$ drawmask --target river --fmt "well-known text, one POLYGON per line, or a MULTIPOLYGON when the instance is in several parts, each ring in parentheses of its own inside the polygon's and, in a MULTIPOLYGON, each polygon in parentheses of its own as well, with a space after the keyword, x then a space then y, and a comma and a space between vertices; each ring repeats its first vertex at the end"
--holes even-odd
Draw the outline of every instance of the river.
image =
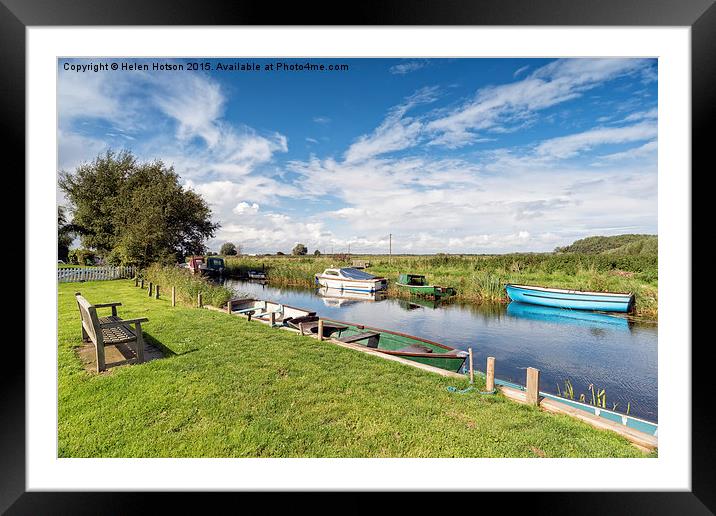
POLYGON ((593 384, 595 391, 605 389, 607 402, 606 408, 626 412, 628 406, 630 415, 656 422, 658 415, 657 380, 657 357, 658 329, 656 323, 635 323, 620 315, 564 310, 513 303, 509 305, 444 303, 440 304, 420 299, 408 300, 389 298, 375 300, 343 297, 340 291, 334 291, 274 286, 253 282, 226 280, 225 285, 239 294, 308 309, 324 317, 398 331, 443 343, 463 351, 473 347, 475 368, 483 372, 487 356, 495 356, 495 373, 498 378, 525 385, 525 368, 534 367, 541 371, 540 387, 543 391, 558 394, 558 388, 564 393, 565 381, 571 382, 577 400, 582 393, 588 401, 593 397, 588 385, 593 384))

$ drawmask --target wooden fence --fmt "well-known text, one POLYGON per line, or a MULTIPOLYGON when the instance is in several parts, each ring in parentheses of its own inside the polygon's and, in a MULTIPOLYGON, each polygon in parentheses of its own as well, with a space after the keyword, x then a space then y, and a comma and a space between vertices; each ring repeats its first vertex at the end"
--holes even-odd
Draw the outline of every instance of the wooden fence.
POLYGON ((57 273, 58 283, 71 282, 95 281, 106 280, 110 280, 133 277, 135 272, 135 268, 131 266, 120 266, 116 267, 106 266, 100 267, 78 268, 58 268, 57 273))

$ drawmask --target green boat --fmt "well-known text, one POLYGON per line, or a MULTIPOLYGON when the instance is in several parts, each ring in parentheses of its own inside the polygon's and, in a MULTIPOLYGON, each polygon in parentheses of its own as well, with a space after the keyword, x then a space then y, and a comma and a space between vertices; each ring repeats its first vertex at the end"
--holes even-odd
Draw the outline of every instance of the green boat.
POLYGON ((455 288, 449 287, 444 287, 436 285, 429 285, 424 275, 410 274, 400 274, 396 286, 402 289, 407 290, 412 294, 431 298, 438 299, 451 296, 456 294, 455 288))
POLYGON ((362 345, 386 354, 400 357, 417 362, 455 372, 459 372, 462 368, 468 354, 464 351, 457 350, 449 346, 417 337, 389 330, 328 319, 322 319, 328 323, 341 326, 338 337, 333 337, 342 342, 362 345))

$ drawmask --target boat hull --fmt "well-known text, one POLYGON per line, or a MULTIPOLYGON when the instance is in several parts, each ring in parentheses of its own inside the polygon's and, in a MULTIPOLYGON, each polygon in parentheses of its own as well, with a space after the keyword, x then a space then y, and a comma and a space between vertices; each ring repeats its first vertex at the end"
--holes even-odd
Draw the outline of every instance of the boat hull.
POLYGON ((317 275, 315 278, 316 284, 322 287, 351 292, 358 292, 369 293, 381 291, 387 289, 387 281, 383 279, 367 280, 349 280, 338 278, 331 278, 321 275, 317 275))
POLYGON ((627 312, 632 309, 634 302, 633 294, 587 292, 517 285, 506 285, 507 294, 512 301, 537 305, 559 308, 613 312, 627 312))
POLYGON ((459 372, 464 365, 467 355, 464 351, 459 351, 445 345, 417 337, 387 330, 328 319, 323 320, 347 326, 347 329, 341 332, 341 337, 356 335, 367 331, 379 333, 378 348, 372 348, 379 352, 454 372, 459 372), (416 346, 430 349, 430 352, 422 352, 400 351, 410 346, 416 346))
POLYGON ((247 298, 245 299, 237 299, 231 300, 231 313, 245 316, 252 320, 267 323, 271 321, 271 315, 273 312, 273 320, 275 324, 282 325, 285 320, 292 319, 300 317, 315 316, 315 312, 273 301, 247 298))

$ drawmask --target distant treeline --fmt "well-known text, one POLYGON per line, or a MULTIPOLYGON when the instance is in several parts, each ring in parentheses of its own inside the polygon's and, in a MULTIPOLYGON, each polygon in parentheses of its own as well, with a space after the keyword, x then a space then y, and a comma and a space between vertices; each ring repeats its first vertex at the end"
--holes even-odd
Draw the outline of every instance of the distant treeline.
POLYGON ((607 236, 593 236, 578 240, 568 246, 555 248, 555 253, 607 254, 628 255, 656 255, 658 252, 658 236, 645 234, 623 234, 625 235, 607 236))

